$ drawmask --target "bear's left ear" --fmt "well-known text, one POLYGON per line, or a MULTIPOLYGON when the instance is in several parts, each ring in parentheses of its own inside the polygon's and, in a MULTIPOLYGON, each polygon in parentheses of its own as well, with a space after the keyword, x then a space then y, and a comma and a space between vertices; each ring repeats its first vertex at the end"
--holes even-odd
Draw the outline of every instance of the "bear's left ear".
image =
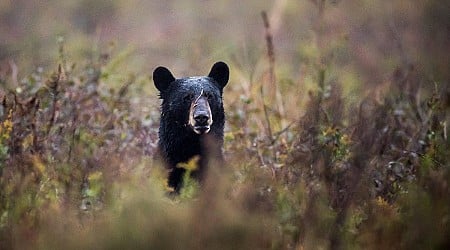
POLYGON ((212 78, 218 83, 219 87, 223 89, 226 85, 229 79, 229 69, 226 63, 222 62, 216 62, 212 67, 210 72, 208 76, 212 78))
POLYGON ((171 83, 176 80, 174 76, 172 74, 167 68, 163 67, 159 66, 161 67, 157 67, 153 72, 153 80, 156 87, 160 92, 163 92, 169 87, 170 83, 171 83))

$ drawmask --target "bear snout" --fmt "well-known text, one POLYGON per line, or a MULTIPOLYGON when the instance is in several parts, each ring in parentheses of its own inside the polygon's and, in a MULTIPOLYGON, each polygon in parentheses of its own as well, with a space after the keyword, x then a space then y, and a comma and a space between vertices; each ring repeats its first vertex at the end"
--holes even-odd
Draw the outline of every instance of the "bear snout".
POLYGON ((210 131, 210 127, 212 123, 212 116, 210 107, 207 98, 203 96, 198 97, 195 101, 191 103, 189 118, 189 124, 195 133, 200 134, 205 134, 209 132, 210 131))
POLYGON ((201 111, 203 112, 198 112, 194 113, 194 119, 196 123, 196 125, 203 126, 207 126, 208 124, 209 116, 207 112, 205 112, 201 111))

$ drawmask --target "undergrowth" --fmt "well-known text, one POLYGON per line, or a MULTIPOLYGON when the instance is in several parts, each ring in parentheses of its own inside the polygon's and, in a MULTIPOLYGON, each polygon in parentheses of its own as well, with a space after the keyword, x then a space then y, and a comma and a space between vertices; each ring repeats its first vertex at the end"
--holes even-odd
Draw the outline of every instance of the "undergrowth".
POLYGON ((325 89, 324 83, 317 91, 311 91, 306 112, 298 122, 273 135, 241 129, 239 121, 229 120, 229 130, 226 135, 226 166, 212 165, 209 177, 202 187, 188 178, 180 197, 166 196, 165 172, 154 159, 158 121, 151 123, 133 113, 127 94, 128 87, 135 83, 136 76, 132 76, 121 84, 108 84, 108 61, 100 60, 77 70, 73 65, 61 64, 51 73, 36 72, 24 79, 16 89, 3 89, 1 95, 2 118, 0 125, 1 189, 0 236, 2 248, 87 248, 94 245, 98 248, 187 248, 230 249, 271 248, 276 249, 315 248, 445 248, 449 243, 449 140, 447 135, 448 109, 448 90, 440 83, 425 83, 428 87, 411 87, 419 82, 414 68, 396 70, 389 82, 391 91, 381 101, 366 97, 358 106, 345 109, 338 84, 325 89), (404 92, 405 85, 414 91, 404 92))
MULTIPOLYGON (((232 78, 224 93, 227 121, 224 147, 225 163, 211 161, 205 182, 200 184, 186 176, 185 185, 179 196, 171 196, 166 181, 167 172, 154 156, 157 149, 158 107, 156 92, 144 91, 153 87, 148 74, 123 72, 128 58, 136 53, 129 48, 119 52, 107 47, 90 60, 73 62, 62 37, 58 38, 58 56, 50 70, 39 67, 18 81, 13 77, 1 77, 0 98, 0 249, 450 249, 450 140, 448 134, 450 118, 450 90, 444 76, 435 81, 421 62, 399 63, 389 71, 390 75, 375 87, 362 83, 357 87, 345 84, 363 81, 339 66, 342 50, 349 50, 347 42, 338 40, 339 45, 325 45, 325 7, 341 1, 310 1, 318 8, 310 41, 299 48, 303 78, 299 80, 279 72, 287 65, 277 60, 268 16, 263 13, 267 53, 260 52, 265 70, 248 69, 240 56, 230 56, 232 78)), ((193 167, 191 162, 180 166, 189 169, 193 167)))

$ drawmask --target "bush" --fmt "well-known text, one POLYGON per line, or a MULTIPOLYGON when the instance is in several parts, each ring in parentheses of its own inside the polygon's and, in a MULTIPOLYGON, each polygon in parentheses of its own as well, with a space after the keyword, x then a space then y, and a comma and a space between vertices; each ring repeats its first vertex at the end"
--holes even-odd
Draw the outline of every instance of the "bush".
MULTIPOLYGON (((438 3, 430 0, 423 8, 423 12, 402 8, 406 5, 395 0, 391 7, 398 16, 387 16, 381 4, 357 3, 365 8, 365 14, 356 13, 355 7, 340 1, 312 1, 308 3, 289 4, 294 10, 311 11, 311 24, 297 50, 286 63, 282 54, 276 54, 279 41, 273 40, 269 19, 264 14, 267 55, 257 48, 244 52, 237 47, 224 52, 228 57, 233 79, 224 94, 227 122, 224 150, 227 164, 212 163, 205 182, 201 185, 186 177, 186 186, 177 197, 168 195, 165 170, 155 158, 158 123, 158 101, 147 73, 126 71, 135 63, 131 58, 140 52, 127 47, 118 52, 112 44, 96 51, 84 50, 90 59, 80 60, 72 50, 66 51, 68 40, 58 37, 57 59, 49 59, 52 71, 39 66, 18 81, 17 68, 26 70, 29 62, 17 65, 10 61, 6 75, 0 72, 0 249, 83 249, 87 248, 186 249, 448 249, 450 230, 450 186, 450 141, 448 135, 450 92, 443 65, 448 65, 440 54, 439 61, 415 44, 422 31, 410 28, 424 25, 426 34, 444 17, 431 18, 438 3), (351 13, 345 21, 339 21, 343 10, 351 13), (397 33, 384 20, 392 21, 399 29, 397 33), (380 42, 379 33, 394 43, 380 42), (418 60, 410 60, 408 54, 414 52, 418 60)), ((107 13, 119 14, 122 1, 108 4, 107 13)), ((108 22, 110 16, 96 16, 93 9, 89 23, 108 22)), ((87 6, 72 7, 78 16, 87 6)), ((90 36, 94 30, 90 25, 82 27, 90 36)), ((294 21, 296 11, 285 13, 294 21)), ((286 30, 298 28, 289 22, 286 30)), ((181 60, 185 66, 193 63, 181 60)))

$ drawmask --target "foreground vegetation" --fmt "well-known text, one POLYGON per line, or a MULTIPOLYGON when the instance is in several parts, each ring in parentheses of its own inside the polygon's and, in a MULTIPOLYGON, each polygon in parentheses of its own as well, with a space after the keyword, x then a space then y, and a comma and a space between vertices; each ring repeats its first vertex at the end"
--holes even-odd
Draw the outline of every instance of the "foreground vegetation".
MULTIPOLYGON (((58 36, 53 43, 44 67, 10 59, 1 61, 0 115, 0 249, 330 249, 448 249, 450 245, 450 140, 448 135, 450 100, 448 61, 445 57, 445 36, 434 36, 446 12, 439 14, 440 3, 429 1, 417 11, 400 0, 388 7, 404 19, 399 21, 384 13, 390 25, 370 19, 381 14, 380 5, 364 3, 365 13, 350 16, 368 26, 362 38, 349 24, 335 21, 342 13, 357 7, 338 1, 311 1, 310 5, 290 3, 286 8, 297 8, 314 13, 308 33, 294 55, 285 55, 276 45, 276 7, 270 20, 265 13, 261 19, 261 43, 252 50, 230 48, 214 56, 227 61, 231 69, 231 80, 224 93, 227 121, 225 137, 225 165, 212 164, 206 182, 201 186, 189 178, 179 197, 167 197, 166 172, 155 158, 159 112, 159 102, 148 72, 129 67, 138 65, 139 49, 114 44, 78 53, 70 36, 58 36), (387 37, 391 43, 377 43, 371 29, 387 37), (426 33, 430 40, 416 41, 426 33), (359 47, 363 42, 368 48, 359 47)), ((180 67, 205 74, 209 67, 198 70, 205 62, 193 66, 197 56, 209 53, 208 48, 223 47, 219 40, 216 45, 204 44, 201 52, 184 52, 189 56, 180 67)), ((285 28, 299 28, 288 21, 285 28)), ((21 44, 7 46, 12 50, 21 44)), ((288 13, 289 21, 296 17, 288 13)), ((286 46, 286 40, 277 42, 286 46)), ((181 166, 191 168, 193 163, 181 166)))

